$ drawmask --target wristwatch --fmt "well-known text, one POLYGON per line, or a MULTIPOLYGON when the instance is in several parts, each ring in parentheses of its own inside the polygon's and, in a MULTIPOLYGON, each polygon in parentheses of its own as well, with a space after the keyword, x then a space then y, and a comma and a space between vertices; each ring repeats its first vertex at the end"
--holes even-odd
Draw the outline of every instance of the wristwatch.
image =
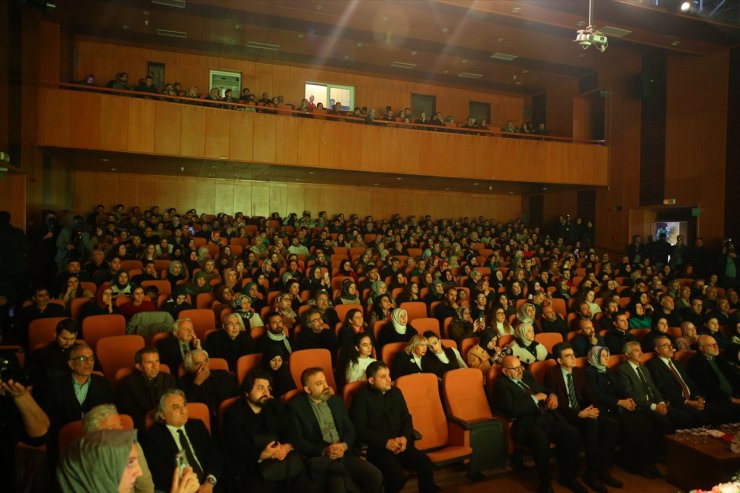
POLYGON ((206 483, 212 485, 210 486, 215 486, 217 482, 217 481, 216 477, 212 475, 208 475, 205 480, 206 483))

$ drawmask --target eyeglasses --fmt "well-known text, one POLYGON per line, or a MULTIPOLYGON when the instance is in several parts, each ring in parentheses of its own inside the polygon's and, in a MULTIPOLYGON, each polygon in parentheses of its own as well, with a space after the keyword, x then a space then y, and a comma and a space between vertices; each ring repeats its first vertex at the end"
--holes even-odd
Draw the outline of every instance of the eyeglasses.
POLYGON ((309 321, 309 323, 314 323, 323 321, 322 320, 322 318, 320 317, 309 321))
POLYGON ((515 367, 503 368, 505 369, 515 371, 523 370, 523 367, 524 366, 520 365, 515 367))
POLYGON ((94 354, 90 356, 81 356, 70 359, 73 361, 76 361, 82 363, 84 363, 88 361, 92 362, 96 361, 95 360, 94 354))

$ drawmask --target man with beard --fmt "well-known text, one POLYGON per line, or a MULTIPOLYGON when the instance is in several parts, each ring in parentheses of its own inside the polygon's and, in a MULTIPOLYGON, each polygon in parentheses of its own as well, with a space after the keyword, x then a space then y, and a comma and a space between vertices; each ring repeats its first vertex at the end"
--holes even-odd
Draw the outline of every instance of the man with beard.
POLYGON ((269 374, 260 369, 255 369, 246 376, 242 383, 241 389, 243 397, 224 412, 223 435, 225 449, 235 461, 233 474, 236 478, 235 485, 238 491, 271 492, 284 491, 291 487, 297 491, 302 488, 312 491, 311 484, 307 479, 300 457, 288 440, 289 429, 287 415, 283 404, 277 399, 272 398, 272 384, 269 374))
POLYGON ((323 370, 317 367, 305 369, 301 376, 304 393, 292 399, 289 404, 293 419, 293 436, 291 441, 304 459, 304 466, 309 472, 312 478, 319 483, 324 491, 337 492, 377 493, 381 491, 383 478, 381 473, 374 465, 360 459, 357 453, 355 429, 341 399, 332 393, 323 370))

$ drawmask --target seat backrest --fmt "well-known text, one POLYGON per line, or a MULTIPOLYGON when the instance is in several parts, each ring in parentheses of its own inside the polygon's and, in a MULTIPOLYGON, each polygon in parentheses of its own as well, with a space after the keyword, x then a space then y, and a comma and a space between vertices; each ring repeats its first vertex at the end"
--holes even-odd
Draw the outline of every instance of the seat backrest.
POLYGON ((240 357, 237 361, 237 366, 236 371, 238 384, 241 385, 243 380, 246 376, 251 370, 260 366, 262 361, 262 353, 256 353, 252 354, 248 354, 240 357))
POLYGON ((336 392, 337 388, 334 378, 332 367, 331 352, 326 349, 320 348, 318 349, 306 349, 294 351, 290 354, 289 364, 291 375, 298 389, 303 389, 301 382, 301 374, 305 369, 313 367, 322 367, 326 376, 328 385, 336 392))
MULTIPOLYGON (((59 430, 58 441, 58 448, 60 456, 67 446, 74 441, 80 438, 84 435, 83 425, 81 420, 76 420, 66 424, 59 430)), ((134 429, 133 419, 128 415, 124 414, 120 414, 122 426, 124 430, 130 430, 134 429)))
POLYGON ((80 315, 83 307, 87 302, 93 301, 94 303, 94 298, 81 297, 71 300, 70 305, 70 317, 79 322, 80 315))
POLYGON ((363 311, 362 305, 358 304, 339 304, 334 307, 338 317, 341 322, 345 322, 344 321, 348 312, 353 309, 358 309, 363 311))
POLYGON ((367 385, 367 381, 354 381, 356 382, 346 383, 342 390, 342 397, 344 404, 347 409, 351 409, 351 404, 353 397, 358 390, 367 385))
POLYGON ((56 339, 56 327, 60 321, 64 320, 68 317, 51 317, 32 320, 28 327, 28 347, 31 352, 39 346, 43 346, 52 342, 56 339))
POLYGON ((545 374, 549 369, 557 365, 557 360, 550 359, 548 360, 540 361, 536 361, 530 364, 528 369, 532 375, 535 381, 543 385, 545 374))
MULTIPOLYGON (((390 368, 392 367, 392 363, 395 356, 407 346, 407 343, 403 342, 396 342, 394 343, 389 343, 384 345, 382 349, 381 356, 382 361, 390 368)), ((390 376, 393 377, 393 375, 390 376)))
POLYGON ((677 351, 674 356, 675 359, 685 364, 687 364, 690 359, 695 355, 696 351, 690 349, 688 350, 677 351))
POLYGON ((467 361, 467 355, 470 349, 479 343, 480 337, 468 337, 461 340, 460 351, 463 361, 467 361))
POLYGON ((178 319, 186 318, 190 318, 193 323, 195 334, 199 339, 204 340, 206 332, 209 330, 216 329, 216 319, 214 311, 210 309, 190 309, 181 311, 178 315, 178 319))
MULTIPOLYGON (((228 363, 225 359, 221 358, 209 358, 209 368, 211 371, 216 370, 221 370, 229 372, 228 363)), ((185 376, 187 372, 186 372, 184 364, 180 364, 178 371, 178 378, 181 378, 185 376)))
POLYGON ((425 317, 414 319, 411 325, 417 330, 420 335, 427 331, 431 331, 435 333, 439 339, 441 336, 439 322, 436 318, 430 318, 425 317))
POLYGON ((201 309, 205 309, 210 308, 215 300, 215 296, 213 292, 207 292, 205 293, 201 293, 197 294, 196 299, 196 308, 201 309))
POLYGON ((552 349, 554 345, 563 342, 562 334, 554 332, 544 332, 535 334, 535 341, 541 344, 546 348, 548 353, 552 353, 552 349))
POLYGON ((427 318, 428 314, 426 305, 424 302, 416 301, 412 301, 408 302, 400 303, 400 308, 401 308, 407 311, 409 321, 413 321, 420 318, 427 318))
POLYGON ((221 437, 219 437, 219 441, 223 442, 223 436, 224 428, 223 424, 224 416, 225 411, 236 403, 242 396, 236 396, 234 397, 228 398, 223 401, 219 405, 218 413, 219 423, 219 430, 221 430, 221 437))
POLYGON ((118 369, 132 366, 137 351, 145 346, 145 342, 143 337, 138 335, 124 335, 118 336, 104 337, 97 342, 97 347, 95 352, 105 375, 112 385, 115 383, 115 376, 118 369))
POLYGON ((189 402, 187 405, 188 415, 189 419, 198 419, 202 421, 206 427, 209 433, 211 433, 211 425, 210 412, 208 407, 206 404, 198 402, 189 402))
POLYGON ((554 298, 550 300, 551 306, 552 306, 554 311, 565 319, 567 315, 567 310, 565 300, 561 298, 554 298))
POLYGON ((442 382, 443 393, 448 412, 453 417, 466 421, 473 421, 485 419, 492 419, 493 417, 483 385, 483 373, 476 368, 462 368, 448 371, 444 374, 442 382))
POLYGON ((158 289, 159 295, 164 294, 168 296, 171 295, 171 291, 172 291, 170 282, 166 280, 146 280, 141 283, 142 287, 147 288, 145 287, 154 286, 158 289))
POLYGON ((443 447, 448 444, 448 427, 439 394, 439 387, 436 375, 429 373, 419 373, 401 377, 396 380, 396 386, 403 394, 413 421, 414 429, 420 432, 422 438, 414 444, 420 450, 443 447))
POLYGON ((105 337, 126 335, 126 321, 125 317, 119 314, 105 314, 101 315, 94 315, 86 317, 82 323, 82 328, 83 338, 89 346, 95 350, 98 341, 105 337))

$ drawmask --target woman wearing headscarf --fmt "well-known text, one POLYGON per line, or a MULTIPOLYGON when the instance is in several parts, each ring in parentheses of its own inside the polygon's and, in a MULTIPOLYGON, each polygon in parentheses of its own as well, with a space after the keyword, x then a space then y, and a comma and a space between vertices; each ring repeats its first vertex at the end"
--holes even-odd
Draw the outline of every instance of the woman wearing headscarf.
POLYGON ((192 301, 196 299, 198 294, 203 293, 207 293, 212 292, 213 287, 208 280, 208 274, 201 272, 197 272, 193 277, 192 281, 186 286, 187 292, 191 297, 192 301))
POLYGON ((233 305, 234 312, 240 317, 245 328, 245 330, 250 331, 254 328, 259 327, 263 327, 264 323, 260 316, 260 314, 255 311, 252 305, 252 300, 250 296, 244 294, 240 294, 234 298, 233 305))
POLYGON ((534 340, 534 326, 530 323, 520 323, 515 329, 515 340, 509 344, 512 354, 518 357, 521 362, 525 367, 536 361, 543 361, 548 358, 548 353, 545 347, 541 344, 534 340))
POLYGON ((500 364, 506 352, 498 346, 498 336, 495 330, 491 327, 487 327, 481 334, 479 343, 472 347, 467 354, 467 363, 470 368, 478 368, 486 374, 489 368, 495 364, 500 364))
POLYGON ((255 282, 248 282, 244 287, 242 293, 247 295, 251 300, 251 305, 255 312, 260 313, 262 308, 266 305, 264 299, 264 294, 260 290, 260 286, 255 282))
POLYGON ((387 294, 388 290, 387 284, 382 280, 376 280, 371 284, 370 289, 370 293, 368 297, 367 304, 370 305, 374 304, 376 299, 382 295, 387 294))
POLYGON ((422 301, 420 295, 419 296, 420 291, 418 282, 414 281, 410 281, 402 292, 398 297, 397 302, 400 306, 401 303, 415 301, 422 301))
POLYGON ((432 283, 427 294, 424 299, 424 302, 429 306, 436 301, 444 301, 445 289, 444 285, 440 280, 436 280, 432 282, 432 283))
POLYGON ((81 286, 79 277, 76 275, 70 275, 67 279, 65 292, 64 290, 62 298, 69 313, 69 311, 73 300, 77 298, 95 298, 94 294, 81 286))
POLYGON ((130 296, 132 291, 133 286, 130 281, 129 276, 127 271, 120 270, 115 276, 110 286, 112 290, 114 299, 120 296, 130 296))
MULTIPOLYGON (((129 493, 133 491, 135 482, 142 474, 138 458, 141 449, 136 444, 136 430, 101 430, 87 434, 66 448, 56 471, 56 475, 60 490, 64 493, 129 493)), ((196 475, 189 467, 181 476, 173 471, 174 480, 170 493, 194 493, 200 486, 196 475)))
MULTIPOLYGON (((118 308, 113 298, 113 293, 110 287, 101 286, 97 291, 94 303, 93 301, 86 303, 82 306, 80 320, 84 320, 86 317, 94 315, 101 315, 118 313, 118 308)), ((78 337, 83 337, 79 333, 78 337)))
POLYGON ((428 347, 428 341, 424 336, 415 334, 408 340, 408 344, 403 351, 398 353, 393 360, 392 364, 391 373, 393 380, 397 380, 400 377, 407 375, 418 373, 432 373, 432 369, 428 367, 429 361, 425 359, 428 347))
POLYGON ((382 349, 385 344, 397 342, 407 342, 419 332, 409 323, 406 309, 396 308, 391 315, 391 319, 387 324, 383 325, 379 331, 377 349, 380 354, 382 354, 382 349))
POLYGON ((516 317, 518 322, 517 321, 517 325, 522 324, 533 324, 536 317, 536 308, 534 304, 530 303, 524 303, 518 308, 516 317))
POLYGON ((659 477, 655 464, 657 454, 654 443, 659 443, 662 437, 655 437, 649 418, 642 411, 638 410, 635 401, 630 398, 622 398, 619 389, 616 375, 607 369, 610 355, 608 347, 595 346, 590 349, 587 359, 588 364, 584 370, 587 382, 597 397, 600 416, 608 417, 617 420, 619 424, 619 435, 621 443, 623 467, 630 472, 652 478, 659 477))
POLYGON ((281 347, 280 345, 272 344, 267 346, 267 348, 263 355, 262 362, 263 368, 269 373, 272 378, 272 396, 279 397, 291 390, 297 388, 292 378, 289 367, 289 357, 281 347))
POLYGON ((341 293, 335 302, 335 304, 361 304, 361 301, 357 291, 357 287, 356 282, 352 279, 344 279, 342 283, 342 288, 341 293))
POLYGON ((169 263, 167 274, 167 280, 169 281, 171 288, 171 292, 174 292, 177 285, 179 281, 184 280, 188 278, 188 272, 184 264, 178 260, 174 260, 169 263))
POLYGON ((293 327, 295 326, 298 316, 292 307, 292 298, 290 293, 281 293, 275 297, 273 304, 273 311, 278 313, 282 316, 282 320, 285 327, 292 336, 293 332, 293 327))
POLYGON ((309 289, 311 297, 315 296, 317 292, 324 290, 331 291, 331 281, 328 270, 324 271, 321 267, 315 265, 309 270, 309 274, 303 283, 305 289, 309 289))

